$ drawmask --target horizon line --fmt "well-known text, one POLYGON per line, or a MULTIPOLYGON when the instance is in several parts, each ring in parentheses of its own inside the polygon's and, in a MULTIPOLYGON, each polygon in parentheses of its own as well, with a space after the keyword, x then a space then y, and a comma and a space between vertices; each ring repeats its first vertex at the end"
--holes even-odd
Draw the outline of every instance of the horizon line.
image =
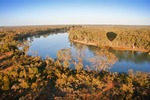
POLYGON ((100 26, 104 25, 105 26, 150 26, 150 24, 148 25, 144 24, 146 25, 142 24, 31 24, 33 25, 29 24, 27 25, 3 25, 1 26, 0 24, 0 28, 3 27, 17 27, 30 26, 74 26, 72 25, 76 26, 80 25, 83 26, 100 26))

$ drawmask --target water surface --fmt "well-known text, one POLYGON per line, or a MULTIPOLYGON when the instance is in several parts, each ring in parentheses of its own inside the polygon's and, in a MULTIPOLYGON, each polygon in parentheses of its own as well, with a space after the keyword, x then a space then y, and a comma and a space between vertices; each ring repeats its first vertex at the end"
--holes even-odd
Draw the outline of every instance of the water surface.
POLYGON ((123 51, 107 49, 102 49, 92 46, 88 46, 78 43, 71 43, 68 38, 68 33, 58 33, 56 34, 49 34, 42 36, 41 35, 39 36, 30 37, 26 40, 31 41, 30 44, 29 50, 27 51, 28 55, 35 55, 36 52, 37 54, 37 55, 42 57, 44 59, 48 56, 53 58, 53 59, 57 58, 56 53, 57 55, 57 51, 61 49, 70 48, 71 51, 73 55, 77 57, 77 56, 79 52, 83 52, 85 56, 81 56, 84 58, 83 62, 84 66, 92 66, 92 65, 89 61, 90 58, 94 58, 96 59, 103 64, 107 64, 109 67, 109 62, 111 66, 109 70, 112 72, 128 72, 129 69, 133 69, 135 71, 139 71, 150 72, 150 55, 149 55, 146 53, 131 51, 123 51), (113 63, 112 65, 112 61, 108 61, 111 59, 111 60, 115 59, 113 63))

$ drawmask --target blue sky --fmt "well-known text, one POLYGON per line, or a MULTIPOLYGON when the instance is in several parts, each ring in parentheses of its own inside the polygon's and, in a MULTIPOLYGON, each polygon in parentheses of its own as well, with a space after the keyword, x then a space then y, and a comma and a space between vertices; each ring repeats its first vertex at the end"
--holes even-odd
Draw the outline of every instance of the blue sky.
POLYGON ((106 24, 137 25, 150 25, 150 0, 0 0, 0 26, 31 25, 48 25, 67 24, 106 24))

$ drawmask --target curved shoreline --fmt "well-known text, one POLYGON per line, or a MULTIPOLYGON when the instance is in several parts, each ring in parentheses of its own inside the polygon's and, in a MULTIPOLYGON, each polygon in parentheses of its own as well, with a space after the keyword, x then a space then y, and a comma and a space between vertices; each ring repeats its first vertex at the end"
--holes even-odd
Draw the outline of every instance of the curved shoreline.
MULTIPOLYGON (((135 51, 144 52, 148 52, 150 51, 145 49, 133 48, 135 49, 128 47, 122 47, 108 46, 103 45, 99 47, 104 48, 113 48, 115 50, 124 50, 135 51)), ((93 42, 94 43, 91 42, 87 43, 83 41, 75 40, 71 40, 71 41, 84 44, 94 46, 98 46, 98 44, 97 44, 93 42)))

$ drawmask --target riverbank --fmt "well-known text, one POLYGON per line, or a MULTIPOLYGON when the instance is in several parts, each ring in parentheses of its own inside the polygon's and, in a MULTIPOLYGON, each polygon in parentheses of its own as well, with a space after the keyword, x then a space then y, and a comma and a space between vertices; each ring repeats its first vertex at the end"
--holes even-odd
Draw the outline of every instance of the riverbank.
POLYGON ((71 41, 84 44, 94 46, 99 46, 101 48, 111 48, 115 50, 125 50, 134 51, 145 52, 149 52, 149 50, 137 48, 136 47, 134 48, 126 47, 122 47, 108 46, 103 46, 105 45, 100 46, 96 43, 92 42, 87 42, 76 40, 71 40, 71 41))

